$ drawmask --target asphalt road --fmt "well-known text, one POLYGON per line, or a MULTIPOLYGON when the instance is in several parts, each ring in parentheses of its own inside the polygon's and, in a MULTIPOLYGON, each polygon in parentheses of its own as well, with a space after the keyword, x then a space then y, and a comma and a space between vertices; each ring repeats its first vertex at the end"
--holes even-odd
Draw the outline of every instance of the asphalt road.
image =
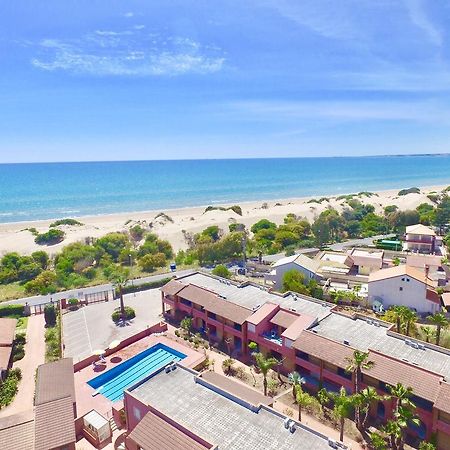
MULTIPOLYGON (((54 294, 33 296, 2 302, 1 305, 14 304, 23 304, 27 303, 30 305, 37 305, 65 298, 78 298, 87 294, 111 290, 113 289, 112 283, 108 283, 91 287, 74 289, 60 292, 54 294)), ((155 282, 170 276, 184 276, 195 271, 191 269, 184 270, 181 270, 135 279, 128 283, 138 285, 149 282, 155 282)))

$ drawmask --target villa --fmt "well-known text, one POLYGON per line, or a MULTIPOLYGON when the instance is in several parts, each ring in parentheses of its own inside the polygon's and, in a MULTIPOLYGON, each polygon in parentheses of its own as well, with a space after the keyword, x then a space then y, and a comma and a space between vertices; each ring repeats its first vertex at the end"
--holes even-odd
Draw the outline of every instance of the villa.
POLYGON ((408 226, 406 228, 404 249, 409 251, 428 254, 433 254, 437 249, 437 239, 435 231, 429 227, 421 224, 414 225, 408 226))
MULTIPOLYGON (((420 426, 410 425, 407 431, 409 436, 427 440, 432 433, 436 434, 440 448, 450 448, 450 402, 443 401, 450 393, 450 352, 446 349, 427 343, 416 341, 394 332, 395 325, 372 319, 356 314, 349 316, 335 311, 335 306, 319 300, 293 293, 279 294, 269 292, 262 287, 247 282, 241 284, 200 273, 195 273, 172 281, 162 288, 163 313, 171 320, 178 320, 187 315, 193 317, 194 327, 214 342, 227 339, 235 356, 245 360, 249 358, 248 344, 252 341, 258 345, 258 350, 284 361, 280 369, 284 374, 296 370, 305 378, 307 388, 315 392, 322 386, 336 393, 343 385, 349 393, 355 388, 352 374, 346 372, 347 360, 357 350, 369 352, 369 359, 375 362, 375 367, 363 373, 363 386, 373 386, 382 396, 388 392, 387 385, 394 385, 398 382, 413 388, 417 414, 421 421, 420 426)), ((371 417, 383 423, 392 416, 392 401, 381 401, 371 409, 371 417)), ((404 283, 415 283, 417 278, 423 281, 420 286, 426 284, 420 271, 416 274, 407 269, 404 283)), ((405 269, 394 267, 399 273, 405 269)))

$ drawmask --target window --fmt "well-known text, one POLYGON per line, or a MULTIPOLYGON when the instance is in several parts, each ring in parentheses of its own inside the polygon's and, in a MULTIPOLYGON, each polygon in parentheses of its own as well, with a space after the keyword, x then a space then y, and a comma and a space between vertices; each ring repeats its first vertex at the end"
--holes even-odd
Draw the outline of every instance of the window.
POLYGON ((181 300, 180 298, 180 303, 181 303, 185 305, 190 307, 192 306, 192 302, 188 300, 182 298, 181 300))
POLYGON ((399 287, 399 291, 403 291, 403 287, 399 287))
POLYGON ((337 372, 338 375, 347 379, 352 379, 352 373, 345 370, 344 368, 338 367, 337 372))
POLYGON ((233 326, 235 330, 240 331, 242 331, 242 326, 240 324, 234 323, 234 326, 233 326))
POLYGON ((408 282, 410 282, 410 279, 408 278, 405 280, 408 282))
POLYGON ((309 355, 307 353, 297 350, 296 352, 296 356, 301 359, 308 361, 309 359, 309 355))
POLYGON ((402 281, 405 281, 405 278, 403 276, 402 281))
POLYGON ((216 314, 214 313, 208 312, 208 317, 214 320, 216 320, 216 314))

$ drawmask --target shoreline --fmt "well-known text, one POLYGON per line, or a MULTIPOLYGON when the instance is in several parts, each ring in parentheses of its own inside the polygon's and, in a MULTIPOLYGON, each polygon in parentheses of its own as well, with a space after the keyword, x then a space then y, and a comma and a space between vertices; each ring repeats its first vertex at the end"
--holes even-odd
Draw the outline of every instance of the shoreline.
MULTIPOLYGON (((226 232, 230 223, 244 223, 248 228, 260 219, 265 218, 279 224, 289 212, 307 218, 310 222, 326 208, 332 207, 340 211, 345 207, 345 200, 337 200, 337 197, 359 193, 340 193, 332 195, 323 195, 319 194, 312 196, 238 202, 216 203, 206 205, 116 213, 95 215, 73 216, 64 216, 79 220, 84 226, 60 226, 66 233, 66 238, 59 244, 51 246, 42 246, 34 243, 34 236, 26 228, 35 228, 40 232, 47 231, 50 224, 59 218, 0 223, 0 255, 12 251, 29 254, 37 250, 44 250, 51 254, 55 254, 68 244, 90 237, 96 238, 113 231, 122 231, 128 228, 126 222, 152 225, 150 229, 163 239, 169 240, 176 251, 187 248, 187 244, 184 237, 186 233, 196 233, 212 225, 217 225, 226 232), (242 210, 242 217, 231 210, 217 210, 205 212, 206 206, 227 207, 238 204, 242 210), (321 203, 307 203, 312 199, 328 198, 321 203), (166 215, 158 218, 159 213, 166 215)), ((414 209, 421 203, 433 203, 426 197, 431 191, 441 192, 447 185, 420 186, 421 194, 410 194, 398 197, 399 189, 373 191, 374 196, 369 197, 365 196, 355 197, 363 203, 373 204, 377 213, 382 212, 383 208, 389 204, 396 204, 400 210, 414 209)))

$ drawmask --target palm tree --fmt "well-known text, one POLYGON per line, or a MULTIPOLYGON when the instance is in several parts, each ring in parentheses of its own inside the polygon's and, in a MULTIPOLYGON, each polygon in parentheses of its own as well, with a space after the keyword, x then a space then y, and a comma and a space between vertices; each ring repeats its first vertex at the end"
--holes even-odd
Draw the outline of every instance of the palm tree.
POLYGON ((333 395, 334 405, 333 412, 336 418, 338 418, 340 422, 340 441, 343 442, 344 427, 345 423, 345 418, 348 418, 350 416, 355 400, 353 396, 348 396, 344 387, 341 387, 339 394, 333 395))
MULTIPOLYGON (((360 390, 360 385, 362 370, 367 370, 371 369, 374 365, 373 361, 368 361, 369 354, 368 352, 364 352, 357 350, 355 350, 352 358, 346 358, 348 365, 345 371, 353 373, 354 381, 354 390, 355 394, 359 394, 360 390)), ((360 420, 359 407, 357 404, 355 407, 355 419, 358 426, 360 425, 360 420)))
POLYGON ((121 318, 123 322, 126 318, 125 309, 123 294, 123 289, 129 281, 129 271, 123 270, 116 270, 111 274, 110 279, 113 285, 117 290, 119 294, 120 302, 120 306, 121 318))
POLYGON ((413 410, 408 406, 400 406, 394 414, 395 422, 397 426, 397 430, 395 434, 396 438, 395 444, 397 449, 403 450, 404 446, 404 434, 405 430, 411 423, 417 426, 420 424, 420 420, 415 416, 413 410))
POLYGON ((297 388, 301 388, 301 386, 307 381, 297 372, 295 371, 288 374, 288 376, 289 381, 292 385, 292 394, 294 399, 296 398, 296 394, 297 388))
POLYGON ((399 424, 396 420, 389 420, 383 428, 382 426, 382 431, 388 436, 389 448, 392 449, 397 450, 401 448, 401 442, 403 431, 399 424))
POLYGON ((415 404, 409 399, 413 396, 413 391, 411 387, 406 387, 400 383, 395 386, 388 386, 391 396, 396 399, 396 406, 395 410, 396 412, 402 407, 415 408, 415 404))
POLYGON ((270 369, 272 369, 278 362, 277 358, 271 357, 266 358, 262 353, 258 353, 256 354, 255 355, 255 361, 257 366, 263 375, 263 377, 264 395, 267 396, 267 375, 270 369))
POLYGON ((396 323, 397 333, 401 333, 401 325, 403 318, 405 310, 405 306, 398 306, 398 305, 390 308, 389 310, 392 311, 393 318, 394 318, 396 323))
POLYGON ((307 407, 314 403, 314 398, 310 395, 302 390, 301 387, 298 387, 296 393, 296 401, 298 405, 298 419, 300 423, 302 420, 302 409, 307 407))
POLYGON ((436 333, 434 329, 430 326, 423 326, 422 329, 424 336, 425 334, 425 339, 427 343, 429 343, 431 339, 435 337, 436 335, 436 333))
POLYGON ((361 421, 359 425, 363 428, 365 428, 369 415, 370 407, 373 403, 384 399, 384 397, 378 394, 375 388, 369 386, 361 391, 356 397, 356 402, 361 411, 364 412, 364 417, 359 421, 361 421))
POLYGON ((409 336, 410 330, 412 325, 414 325, 418 318, 417 313, 408 308, 407 307, 404 311, 403 316, 403 320, 405 321, 406 325, 406 335, 409 336))
POLYGON ((436 313, 434 314, 427 317, 427 318, 431 323, 437 327, 436 334, 436 345, 439 345, 440 339, 441 330, 442 328, 446 328, 449 324, 449 323, 444 313, 436 313))

